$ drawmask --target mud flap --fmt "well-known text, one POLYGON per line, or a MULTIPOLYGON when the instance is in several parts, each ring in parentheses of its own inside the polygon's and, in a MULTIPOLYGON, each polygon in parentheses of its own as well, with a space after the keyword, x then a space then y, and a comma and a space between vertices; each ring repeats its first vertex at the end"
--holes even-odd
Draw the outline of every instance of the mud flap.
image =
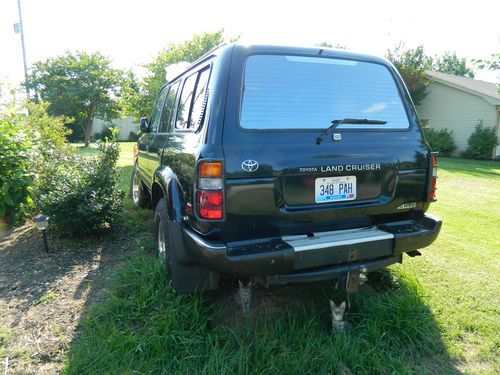
POLYGON ((171 255, 172 259, 171 272, 172 284, 175 291, 179 293, 186 293, 207 291, 216 289, 218 285, 219 275, 196 262, 196 260, 190 253, 184 244, 183 239, 181 225, 176 222, 168 221, 168 227, 172 247, 171 255))

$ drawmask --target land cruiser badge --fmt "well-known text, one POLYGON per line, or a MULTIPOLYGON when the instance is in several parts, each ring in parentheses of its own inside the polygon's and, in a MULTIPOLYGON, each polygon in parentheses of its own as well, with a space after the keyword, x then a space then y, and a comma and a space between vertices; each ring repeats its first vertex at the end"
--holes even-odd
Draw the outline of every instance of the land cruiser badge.
POLYGON ((259 166, 258 162, 254 160, 246 160, 242 162, 241 166, 244 171, 249 172, 253 172, 257 170, 259 166))

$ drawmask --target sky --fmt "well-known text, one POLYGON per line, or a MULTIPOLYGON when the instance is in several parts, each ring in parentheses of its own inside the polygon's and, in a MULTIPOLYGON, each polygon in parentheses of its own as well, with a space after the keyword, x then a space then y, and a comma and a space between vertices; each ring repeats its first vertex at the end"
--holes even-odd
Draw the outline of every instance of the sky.
MULTIPOLYGON (((226 37, 241 35, 242 41, 299 45, 313 45, 323 42, 345 45, 348 50, 382 56, 402 40, 409 49, 423 44, 427 55, 441 55, 448 51, 457 53, 460 57, 484 59, 500 51, 500 0, 476 0, 472 2, 443 1, 341 0, 264 1, 258 0, 206 1, 136 0, 21 0, 28 64, 73 50, 98 51, 110 57, 116 67, 137 69, 138 65, 150 61, 159 51, 170 43, 177 43, 189 39, 194 33, 211 32, 224 28, 226 37)), ((13 24, 18 22, 17 0, 0 0, 0 81, 20 82, 23 78, 22 52, 19 34, 14 33, 13 24)), ((496 83, 498 73, 484 71, 476 73, 476 78, 496 83)))

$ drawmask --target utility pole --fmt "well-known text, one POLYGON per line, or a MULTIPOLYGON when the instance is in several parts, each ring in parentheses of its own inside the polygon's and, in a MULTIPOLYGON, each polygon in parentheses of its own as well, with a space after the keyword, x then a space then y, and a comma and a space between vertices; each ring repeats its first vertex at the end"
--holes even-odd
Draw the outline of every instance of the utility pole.
POLYGON ((28 101, 30 98, 29 91, 27 83, 28 75, 26 56, 25 48, 24 35, 24 31, 22 17, 21 4, 20 0, 17 0, 18 5, 19 19, 19 26, 17 29, 15 26, 15 31, 20 34, 21 41, 22 47, 23 63, 24 67, 25 85, 26 94, 28 101))

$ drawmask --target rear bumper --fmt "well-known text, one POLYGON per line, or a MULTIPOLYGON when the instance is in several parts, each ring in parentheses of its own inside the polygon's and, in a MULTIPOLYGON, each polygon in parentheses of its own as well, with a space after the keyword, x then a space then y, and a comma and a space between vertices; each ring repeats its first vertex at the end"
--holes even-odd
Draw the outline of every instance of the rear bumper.
POLYGON ((267 275, 270 283, 283 283, 322 280, 332 278, 339 274, 365 267, 370 271, 401 261, 403 253, 429 246, 438 236, 441 226, 441 220, 430 215, 424 215, 421 219, 401 221, 365 228, 328 232, 320 232, 307 235, 289 236, 223 243, 208 241, 187 227, 183 229, 184 243, 191 253, 196 256, 199 262, 208 268, 219 273, 245 277, 261 275, 267 275))

